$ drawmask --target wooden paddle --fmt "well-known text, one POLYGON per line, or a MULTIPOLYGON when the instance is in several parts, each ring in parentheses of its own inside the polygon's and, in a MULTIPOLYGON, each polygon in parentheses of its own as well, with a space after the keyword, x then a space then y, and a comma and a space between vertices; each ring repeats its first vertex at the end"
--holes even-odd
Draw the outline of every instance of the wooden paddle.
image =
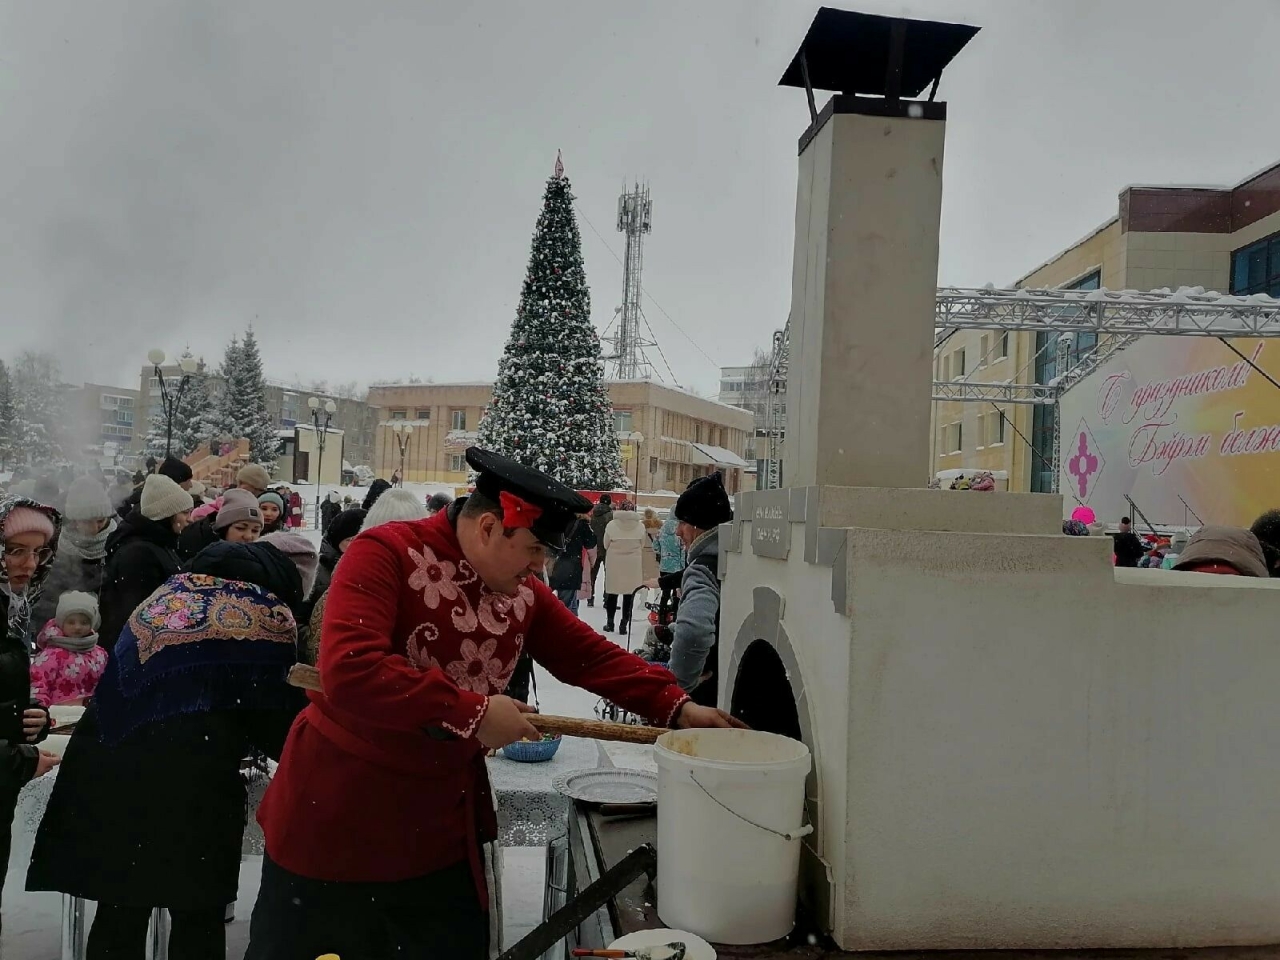
MULTIPOLYGON (((660 736, 671 731, 660 728, 531 713, 528 717, 530 722, 539 732, 599 740, 645 744, 653 744, 660 736)), ((291 685, 314 692, 323 692, 320 674, 315 667, 303 664, 297 664, 290 669, 288 680, 291 685)))

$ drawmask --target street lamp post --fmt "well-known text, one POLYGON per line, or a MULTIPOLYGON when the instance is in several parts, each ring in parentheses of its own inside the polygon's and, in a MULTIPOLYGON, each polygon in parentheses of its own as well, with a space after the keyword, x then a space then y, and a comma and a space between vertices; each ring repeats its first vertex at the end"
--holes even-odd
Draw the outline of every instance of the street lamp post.
POLYGON ((159 385, 166 426, 166 439, 165 454, 166 458, 171 457, 172 432, 174 415, 192 375, 197 369, 196 359, 187 351, 177 362, 182 375, 175 397, 170 395, 162 369, 166 356, 165 352, 157 348, 148 352, 148 360, 152 363, 159 385))
POLYGON ((641 462, 640 445, 644 442, 645 438, 640 432, 633 432, 627 437, 634 445, 634 456, 636 461, 634 494, 635 493, 637 509, 639 505, 638 504, 641 462))
POLYGON ((403 486, 404 478, 406 453, 409 441, 413 431, 413 425, 399 420, 391 423, 390 428, 397 441, 400 459, 400 467, 399 471, 400 481, 400 486, 403 486))
POLYGON ((321 485, 323 456, 326 443, 328 429, 333 415, 336 411, 336 404, 331 398, 323 403, 324 418, 323 427, 320 422, 321 402, 319 398, 312 396, 308 401, 317 437, 317 451, 315 509, 315 523, 317 531, 321 529, 321 485))

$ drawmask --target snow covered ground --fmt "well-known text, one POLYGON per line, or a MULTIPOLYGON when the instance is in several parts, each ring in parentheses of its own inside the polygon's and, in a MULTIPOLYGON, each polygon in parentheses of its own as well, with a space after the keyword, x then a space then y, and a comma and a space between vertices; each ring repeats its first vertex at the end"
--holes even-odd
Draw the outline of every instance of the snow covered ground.
MULTIPOLYGON (((23 890, 32 836, 16 823, 14 845, 3 895, 3 932, 0 936, 0 958, 7 960, 56 960, 59 956, 60 934, 60 896, 55 894, 28 894, 23 890)), ((503 884, 503 908, 506 944, 512 944, 540 921, 545 871, 544 851, 539 848, 512 848, 504 851, 503 884)), ((536 676, 542 712, 591 718, 597 698, 585 691, 560 683, 539 667, 536 676)), ((235 921, 228 929, 228 960, 241 960, 247 943, 249 919, 260 879, 260 860, 248 857, 242 864, 239 897, 235 921)), ((651 747, 610 743, 605 747, 615 765, 655 770, 651 747)), ((605 616, 599 600, 593 609, 583 605, 580 612, 584 620, 598 630, 603 628, 605 616)), ((341 488, 342 492, 363 498, 361 488, 341 488)), ((426 496, 440 487, 408 484, 409 489, 424 487, 426 496)), ((309 527, 302 532, 317 543, 320 535, 309 527)), ((625 639, 613 633, 609 638, 625 644, 625 639)), ((633 633, 633 647, 640 639, 633 633)))

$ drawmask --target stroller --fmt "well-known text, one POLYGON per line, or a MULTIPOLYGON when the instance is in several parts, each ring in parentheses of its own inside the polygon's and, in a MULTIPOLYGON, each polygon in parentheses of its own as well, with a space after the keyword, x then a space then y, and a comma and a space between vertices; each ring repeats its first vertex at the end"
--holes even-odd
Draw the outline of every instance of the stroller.
MULTIPOLYGON (((648 661, 666 667, 670 658, 670 644, 658 639, 655 628, 660 625, 669 627, 674 624, 678 608, 677 590, 679 585, 681 574, 664 574, 660 579, 658 589, 641 587, 635 594, 642 594, 643 607, 647 611, 645 635, 638 648, 633 651, 630 644, 630 627, 627 634, 627 649, 648 661)), ((613 722, 644 724, 644 719, 628 712, 612 702, 602 698, 597 703, 594 711, 598 719, 613 722)))

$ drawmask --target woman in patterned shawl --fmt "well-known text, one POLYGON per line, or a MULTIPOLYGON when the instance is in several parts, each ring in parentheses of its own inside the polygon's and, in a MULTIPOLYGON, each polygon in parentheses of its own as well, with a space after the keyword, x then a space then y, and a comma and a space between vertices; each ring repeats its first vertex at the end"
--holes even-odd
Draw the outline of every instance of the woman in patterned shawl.
POLYGON ((270 543, 218 543, 200 552, 187 572, 172 576, 136 609, 126 625, 93 700, 72 737, 37 838, 27 882, 28 890, 54 890, 99 902, 88 944, 88 956, 142 956, 151 909, 166 906, 171 915, 170 954, 186 958, 225 957, 224 905, 235 901, 247 800, 240 761, 255 750, 278 758, 289 727, 305 699, 285 682, 288 669, 296 660, 295 613, 309 590, 299 567, 314 576, 315 563, 297 565, 270 543))

